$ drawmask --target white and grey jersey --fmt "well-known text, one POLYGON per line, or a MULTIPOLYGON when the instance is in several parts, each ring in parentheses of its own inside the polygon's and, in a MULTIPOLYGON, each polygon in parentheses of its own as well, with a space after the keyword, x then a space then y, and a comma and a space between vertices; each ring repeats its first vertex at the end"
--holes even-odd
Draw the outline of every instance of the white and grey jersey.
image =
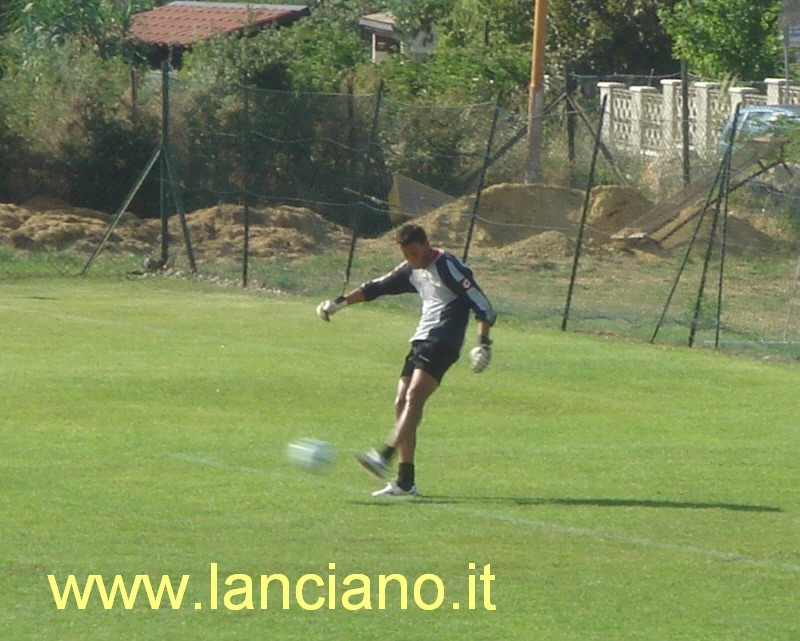
POLYGON ((447 344, 459 352, 464 341, 470 310, 474 312, 476 319, 494 324, 496 314, 489 300, 474 280, 472 271, 451 253, 435 248, 436 257, 426 268, 414 269, 405 261, 388 274, 361 285, 366 302, 381 296, 418 292, 422 302, 421 318, 410 341, 432 340, 447 344))

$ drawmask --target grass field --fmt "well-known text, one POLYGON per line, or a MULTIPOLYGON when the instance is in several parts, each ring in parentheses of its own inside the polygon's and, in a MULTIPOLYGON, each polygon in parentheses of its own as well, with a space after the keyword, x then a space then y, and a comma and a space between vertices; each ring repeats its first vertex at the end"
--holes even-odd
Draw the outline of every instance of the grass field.
POLYGON ((315 300, 214 288, 189 281, 86 279, 7 281, 0 286, 0 511, 0 639, 26 640, 465 639, 771 641, 800 639, 800 435, 798 366, 573 333, 537 330, 500 318, 492 367, 478 377, 459 361, 429 404, 420 435, 418 482, 424 498, 412 503, 375 503, 368 494, 378 485, 353 462, 351 452, 379 443, 388 429, 397 372, 416 318, 411 310, 381 302, 346 310, 325 325, 313 314, 315 300), (81 610, 73 599, 57 607, 49 575, 62 587, 70 574, 82 585, 93 574, 110 584, 118 574, 131 586, 137 574, 178 583, 188 574, 181 607, 152 609, 142 588, 135 602, 107 609, 95 590, 81 610), (337 445, 340 460, 324 474, 311 474, 290 466, 283 455, 287 441, 298 436, 320 437, 337 445), (262 593, 260 577, 283 574, 291 587, 287 610, 278 578, 262 593), (386 602, 379 608, 380 575, 399 574, 409 587, 404 605, 400 577, 382 591, 386 602), (216 572, 217 609, 213 609, 212 570, 216 572))

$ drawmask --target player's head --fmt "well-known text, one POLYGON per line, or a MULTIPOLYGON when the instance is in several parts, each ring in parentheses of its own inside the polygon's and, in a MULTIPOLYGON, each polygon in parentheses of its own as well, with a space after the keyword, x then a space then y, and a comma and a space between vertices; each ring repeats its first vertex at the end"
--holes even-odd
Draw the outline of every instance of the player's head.
POLYGON ((423 227, 414 223, 408 223, 404 224, 397 229, 396 234, 396 240, 399 245, 403 246, 412 243, 418 243, 422 245, 426 244, 428 241, 427 235, 423 227))
POLYGON ((423 227, 413 223, 405 223, 396 231, 396 240, 400 247, 402 253, 409 265, 415 269, 427 267, 431 262, 435 254, 429 243, 427 235, 423 227))

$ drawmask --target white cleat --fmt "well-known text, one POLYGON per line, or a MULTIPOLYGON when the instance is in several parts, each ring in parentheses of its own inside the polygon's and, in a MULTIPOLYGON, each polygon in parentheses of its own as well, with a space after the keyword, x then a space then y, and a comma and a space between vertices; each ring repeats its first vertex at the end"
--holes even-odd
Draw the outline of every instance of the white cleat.
POLYGON ((372 492, 372 496, 376 498, 388 497, 393 498, 415 498, 419 495, 415 484, 408 490, 404 490, 398 486, 396 481, 391 481, 383 489, 372 492))
POLYGON ((357 453, 355 456, 356 460, 369 472, 381 480, 385 479, 389 472, 389 466, 385 460, 377 450, 373 449, 363 453, 357 453))

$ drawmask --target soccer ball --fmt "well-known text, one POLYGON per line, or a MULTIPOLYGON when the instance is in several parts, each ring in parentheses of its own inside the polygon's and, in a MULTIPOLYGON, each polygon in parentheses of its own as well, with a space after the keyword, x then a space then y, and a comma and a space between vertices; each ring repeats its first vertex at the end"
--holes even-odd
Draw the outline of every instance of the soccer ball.
POLYGON ((312 438, 303 437, 293 440, 287 445, 286 454, 289 461, 307 471, 320 471, 328 467, 334 462, 336 453, 334 446, 327 442, 312 438))

